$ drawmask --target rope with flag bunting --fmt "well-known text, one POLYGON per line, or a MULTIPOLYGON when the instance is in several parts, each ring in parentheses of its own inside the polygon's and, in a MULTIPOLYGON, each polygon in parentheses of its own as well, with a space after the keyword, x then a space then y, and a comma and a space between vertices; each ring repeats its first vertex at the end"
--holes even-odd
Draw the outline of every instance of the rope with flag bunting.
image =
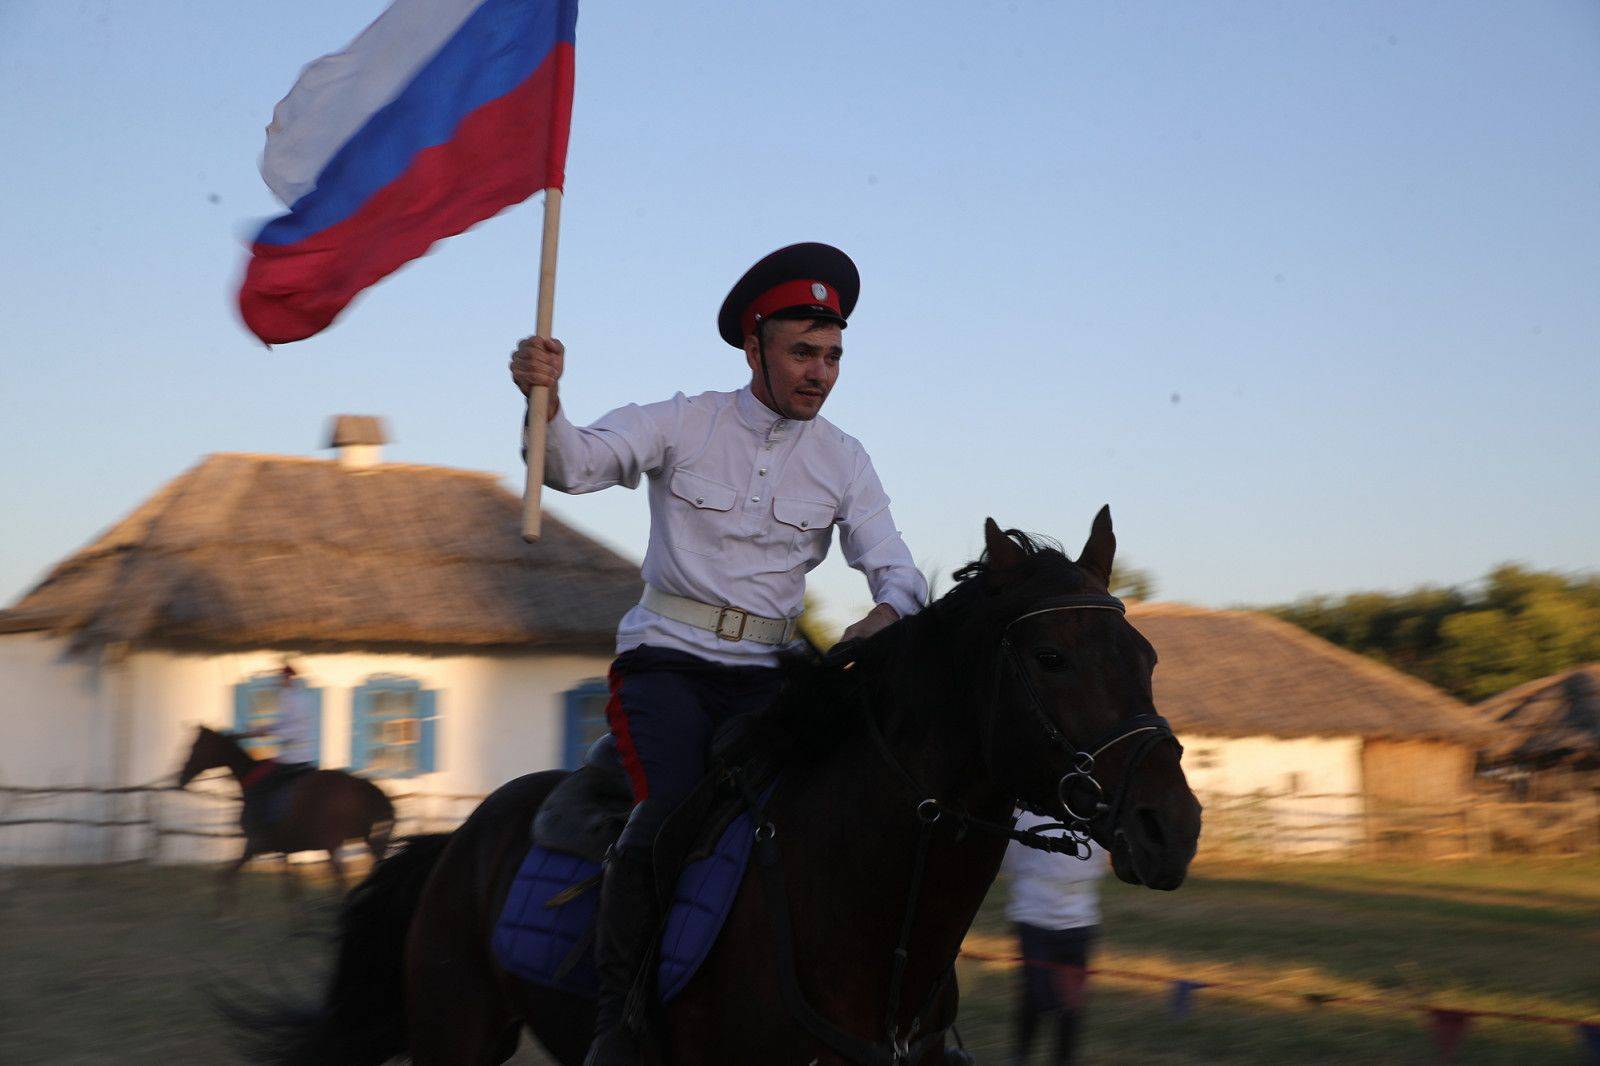
POLYGON ((1280 990, 1221 980, 1196 980, 1169 975, 1107 967, 1086 967, 1026 960, 1019 956, 963 948, 958 955, 971 960, 1040 968, 1056 972, 1080 997, 1087 977, 1093 975, 1135 982, 1163 984, 1168 988, 1166 1001, 1169 1013, 1176 1020, 1186 1019, 1194 1010, 1199 992, 1208 989, 1287 999, 1315 1007, 1338 1004, 1382 1010, 1425 1014, 1427 1018, 1440 1063, 1452 1063, 1474 1020, 1483 1019, 1571 1028, 1577 1038, 1582 1062, 1600 1066, 1600 1021, 1501 1010, 1448 1007, 1423 1003, 1399 1003, 1374 997, 1331 993, 1280 990))

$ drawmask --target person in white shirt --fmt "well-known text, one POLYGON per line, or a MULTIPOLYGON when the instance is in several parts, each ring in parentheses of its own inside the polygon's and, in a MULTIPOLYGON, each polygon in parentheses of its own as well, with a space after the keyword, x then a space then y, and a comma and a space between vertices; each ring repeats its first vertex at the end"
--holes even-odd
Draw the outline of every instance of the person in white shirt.
POLYGON ((276 742, 278 751, 273 758, 258 767, 259 775, 253 774, 245 780, 241 824, 249 831, 257 831, 269 825, 281 815, 283 791, 288 784, 300 775, 315 769, 319 724, 311 691, 299 682, 298 671, 286 661, 279 672, 276 714, 268 724, 246 731, 242 737, 268 737, 276 742))
MULTIPOLYGON (((1086 860, 1042 851, 1013 842, 1008 848, 1003 865, 1009 891, 1006 912, 1017 933, 1022 956, 1012 1061, 1017 1066, 1027 1062, 1040 1022, 1053 1016, 1057 1022, 1054 1057, 1046 1060, 1056 1066, 1074 1062, 1081 1024, 1083 976, 1100 925, 1099 886, 1108 868, 1106 852, 1095 845, 1086 860)), ((1025 812, 1017 820, 1016 829, 1028 830, 1052 823, 1052 819, 1025 812)))
POLYGON ((279 713, 268 732, 277 739, 279 763, 310 765, 316 757, 316 721, 313 696, 310 690, 301 685, 294 685, 295 673, 292 666, 285 665, 279 695, 279 713))
POLYGON ((709 742, 718 725, 734 715, 762 708, 777 694, 779 651, 798 646, 797 629, 807 573, 824 560, 837 529, 845 560, 864 574, 876 604, 872 611, 845 631, 843 639, 862 639, 922 607, 928 586, 896 529, 885 493, 864 447, 818 414, 840 375, 843 330, 859 293, 859 275, 848 255, 825 244, 807 243, 780 249, 754 265, 730 291, 718 315, 719 336, 744 352, 751 379, 742 389, 617 408, 587 428, 571 424, 558 398, 565 349, 555 338, 526 338, 513 353, 511 375, 523 393, 540 384, 550 389, 545 485, 576 494, 646 481, 652 526, 643 565, 645 596, 620 622, 607 716, 637 803, 605 866, 596 954, 601 981, 598 1032, 585 1063, 596 1066, 639 1061, 636 1040, 622 1023, 624 1002, 657 919, 649 851, 662 820, 703 775, 709 742))
POLYGON ((279 687, 277 693, 277 713, 268 724, 243 732, 241 737, 270 737, 276 742, 278 751, 273 760, 281 768, 295 769, 312 765, 316 758, 318 725, 312 693, 298 682, 298 671, 286 661, 279 672, 279 687))

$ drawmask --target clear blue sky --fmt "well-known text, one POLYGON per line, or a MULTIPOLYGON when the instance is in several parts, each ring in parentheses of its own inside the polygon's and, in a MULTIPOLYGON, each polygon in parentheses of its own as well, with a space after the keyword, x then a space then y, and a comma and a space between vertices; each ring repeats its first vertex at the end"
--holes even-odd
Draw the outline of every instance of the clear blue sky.
MULTIPOLYGON (((647 5, 588 2, 579 21, 577 88, 556 323, 571 352, 564 401, 584 421, 617 404, 742 383, 741 358, 715 338, 713 314, 730 281, 756 256, 792 240, 825 239, 851 251, 865 275, 840 386, 825 412, 872 451, 916 557, 941 575, 977 552, 984 515, 1080 544, 1095 507, 1111 502, 1125 555, 1157 574, 1163 596, 1213 604, 1276 601, 1305 592, 1467 581, 1506 558, 1571 570, 1600 562, 1600 6, 1591 1, 1133 4, 903 0, 647 5)), ((450 242, 367 294, 323 337, 265 352, 239 326, 231 306, 245 238, 276 207, 254 169, 271 109, 306 62, 345 43, 382 9, 378 0, 281 0, 269 5, 7 0, 0 4, 0 502, 0 597, 8 601, 63 556, 209 450, 313 453, 331 412, 376 412, 392 422, 392 458, 495 470, 516 482, 519 400, 503 369, 510 343, 532 328, 538 205, 530 202, 450 242)), ((646 540, 642 493, 551 499, 551 510, 636 556, 646 540)), ((840 615, 865 604, 864 584, 832 560, 813 584, 840 615)))

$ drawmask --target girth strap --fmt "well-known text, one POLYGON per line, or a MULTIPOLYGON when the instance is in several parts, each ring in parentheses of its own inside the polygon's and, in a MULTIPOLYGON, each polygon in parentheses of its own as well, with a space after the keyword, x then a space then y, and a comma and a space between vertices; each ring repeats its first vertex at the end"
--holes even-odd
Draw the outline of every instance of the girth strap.
MULTIPOLYGON (((830 1022, 811 1006, 800 989, 794 960, 793 935, 787 891, 784 882, 775 828, 765 818, 764 807, 737 771, 731 774, 756 824, 754 849, 772 928, 781 1001, 791 1015, 804 1029, 839 1055, 860 1066, 901 1066, 916 1062, 943 1038, 944 1027, 932 1029, 913 1042, 902 1043, 892 1040, 887 1046, 876 1044, 848 1032, 830 1022)), ((904 948, 912 918, 909 913, 902 925, 901 940, 893 965, 888 1025, 893 1034, 897 1012, 899 987, 904 967, 904 948)), ((914 1020, 906 1039, 915 1034, 947 983, 951 971, 946 971, 914 1020)), ((926 823, 913 881, 912 900, 916 898, 931 823, 926 823)))

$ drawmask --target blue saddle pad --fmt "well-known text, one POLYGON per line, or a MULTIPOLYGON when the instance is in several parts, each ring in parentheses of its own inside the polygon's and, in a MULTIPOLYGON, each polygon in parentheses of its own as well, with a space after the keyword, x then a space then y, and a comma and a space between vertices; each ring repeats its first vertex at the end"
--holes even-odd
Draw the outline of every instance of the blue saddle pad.
MULTIPOLYGON (((598 911, 598 882, 577 892, 573 887, 600 874, 598 863, 532 845, 516 876, 493 934, 493 948, 501 964, 514 975, 535 984, 592 997, 599 991, 590 932, 598 911)), ((708 955, 727 916, 747 866, 753 842, 753 825, 749 812, 743 812, 727 826, 710 854, 687 865, 679 878, 663 931, 657 984, 662 1003, 668 1002, 680 992, 708 955)))

